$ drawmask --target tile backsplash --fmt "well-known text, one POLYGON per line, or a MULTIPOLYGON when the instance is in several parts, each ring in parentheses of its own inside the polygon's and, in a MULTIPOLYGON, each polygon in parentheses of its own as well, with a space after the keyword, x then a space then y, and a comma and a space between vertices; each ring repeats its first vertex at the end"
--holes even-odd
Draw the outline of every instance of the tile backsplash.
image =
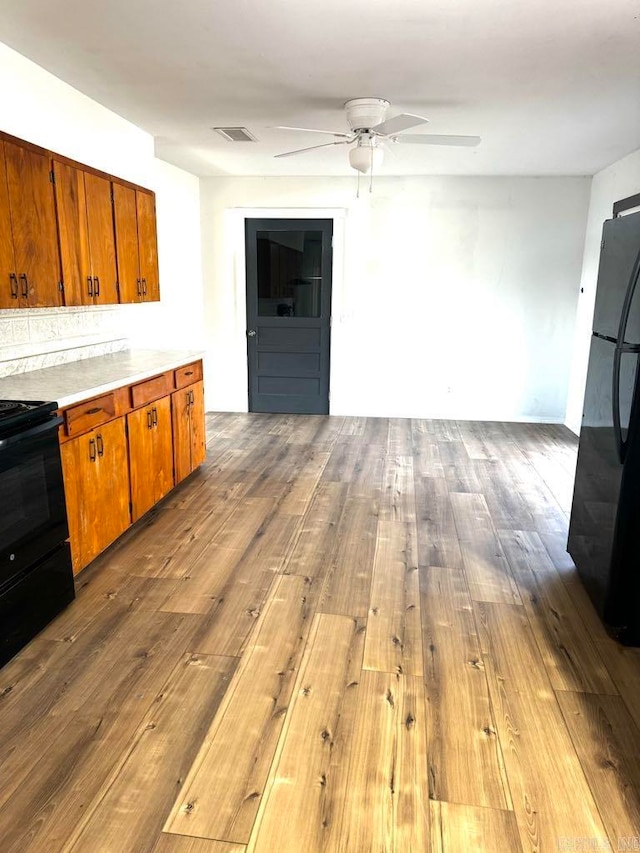
POLYGON ((10 375, 126 349, 129 343, 122 331, 125 325, 121 306, 0 310, 0 377, 10 375))

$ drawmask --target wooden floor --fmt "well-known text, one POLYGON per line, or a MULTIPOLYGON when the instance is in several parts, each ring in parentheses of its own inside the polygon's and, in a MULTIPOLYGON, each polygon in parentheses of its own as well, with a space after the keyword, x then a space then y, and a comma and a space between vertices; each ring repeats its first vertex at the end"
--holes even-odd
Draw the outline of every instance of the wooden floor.
POLYGON ((577 441, 563 426, 258 415, 209 415, 209 456, 206 465, 79 577, 78 600, 0 672, 0 851, 258 853, 520 851, 640 849, 640 651, 620 648, 603 631, 564 551, 577 441))

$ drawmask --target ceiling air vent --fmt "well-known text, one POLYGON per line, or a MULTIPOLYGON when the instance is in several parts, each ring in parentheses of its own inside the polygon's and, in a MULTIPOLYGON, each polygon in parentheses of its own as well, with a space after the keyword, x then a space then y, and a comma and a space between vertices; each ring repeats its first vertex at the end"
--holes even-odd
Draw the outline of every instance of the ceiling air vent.
POLYGON ((244 127, 214 127, 212 129, 222 136, 225 140, 232 142, 255 142, 259 141, 244 127))

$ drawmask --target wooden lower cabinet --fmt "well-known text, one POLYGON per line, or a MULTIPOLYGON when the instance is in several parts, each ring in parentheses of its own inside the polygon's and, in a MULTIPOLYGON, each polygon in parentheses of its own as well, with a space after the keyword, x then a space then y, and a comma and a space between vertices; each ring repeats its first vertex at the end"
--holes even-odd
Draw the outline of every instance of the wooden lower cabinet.
POLYGON ((61 445, 61 451, 69 529, 74 573, 78 572, 127 529, 130 523, 127 439, 125 432, 125 419, 121 417, 61 445))
POLYGON ((131 486, 132 521, 136 521, 173 488, 174 484, 172 425, 171 412, 171 396, 168 395, 152 403, 127 415, 129 442, 131 486))
POLYGON ((79 572, 205 460, 205 430, 203 374, 201 360, 130 385, 124 386, 64 408, 60 441, 70 538, 74 573, 79 572))
POLYGON ((172 414, 174 445, 174 460, 175 480, 176 484, 184 479, 204 461, 206 452, 204 409, 204 388, 202 380, 172 393, 172 414))

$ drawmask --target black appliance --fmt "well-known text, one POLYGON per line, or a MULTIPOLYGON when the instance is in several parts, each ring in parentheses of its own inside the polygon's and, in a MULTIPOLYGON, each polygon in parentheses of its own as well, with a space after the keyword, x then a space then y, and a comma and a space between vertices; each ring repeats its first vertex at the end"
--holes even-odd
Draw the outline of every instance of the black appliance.
POLYGON ((0 401, 0 666, 5 663, 75 597, 70 551, 67 541, 68 533, 58 433, 58 427, 62 420, 56 413, 57 403, 0 401))
POLYGON ((568 543, 568 548, 584 585, 609 631, 625 644, 640 645, 640 372, 638 368, 640 353, 640 211, 605 221, 603 231, 592 336, 568 543))

